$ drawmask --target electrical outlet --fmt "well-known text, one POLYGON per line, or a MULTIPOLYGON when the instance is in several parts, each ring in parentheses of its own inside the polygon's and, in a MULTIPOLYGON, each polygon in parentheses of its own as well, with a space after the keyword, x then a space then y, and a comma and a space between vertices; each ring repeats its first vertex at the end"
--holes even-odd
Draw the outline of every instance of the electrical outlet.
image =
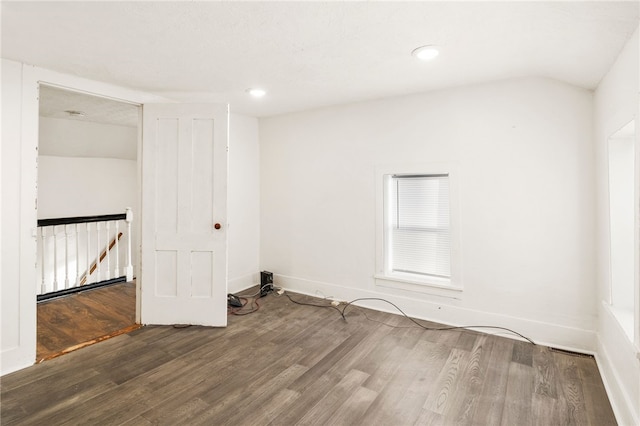
POLYGON ((336 306, 340 305, 341 302, 339 301, 335 300, 331 302, 331 305, 335 307, 338 307, 336 306))
POLYGON ((279 288, 281 289, 277 290, 277 294, 280 295, 284 294, 285 290, 283 288, 279 288))

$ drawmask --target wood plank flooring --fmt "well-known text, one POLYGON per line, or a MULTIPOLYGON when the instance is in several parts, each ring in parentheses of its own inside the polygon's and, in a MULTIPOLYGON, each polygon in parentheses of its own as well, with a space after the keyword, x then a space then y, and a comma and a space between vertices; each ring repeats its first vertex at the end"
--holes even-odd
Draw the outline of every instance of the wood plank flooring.
MULTIPOLYGON (((3 425, 80 424, 121 425, 544 425, 615 425, 615 420, 594 359, 555 352, 546 347, 469 331, 426 331, 416 327, 400 316, 353 307, 348 308, 345 322, 335 310, 296 305, 283 296, 272 294, 259 300, 261 309, 248 316, 230 316, 227 328, 147 326, 1 378, 1 421, 3 425)), ((293 299, 325 303, 318 299, 292 294, 293 299)))
POLYGON ((37 308, 37 360, 41 361, 104 339, 136 328, 135 323, 135 313, 136 293, 135 282, 120 283, 38 303, 37 308))

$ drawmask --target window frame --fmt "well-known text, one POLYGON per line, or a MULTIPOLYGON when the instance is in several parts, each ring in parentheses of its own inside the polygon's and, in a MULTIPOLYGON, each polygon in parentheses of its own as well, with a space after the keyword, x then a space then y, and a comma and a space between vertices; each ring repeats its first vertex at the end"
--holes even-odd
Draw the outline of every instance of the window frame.
POLYGON ((455 297, 463 290, 461 271, 460 229, 458 166, 452 163, 427 163, 410 165, 383 165, 377 166, 375 171, 376 193, 376 271, 374 275, 376 286, 398 288, 403 290, 426 293, 434 293, 455 297), (448 278, 392 271, 390 265, 390 235, 391 208, 392 204, 387 199, 392 176, 441 175, 448 175, 449 185, 449 217, 451 253, 450 258, 450 277, 448 278))

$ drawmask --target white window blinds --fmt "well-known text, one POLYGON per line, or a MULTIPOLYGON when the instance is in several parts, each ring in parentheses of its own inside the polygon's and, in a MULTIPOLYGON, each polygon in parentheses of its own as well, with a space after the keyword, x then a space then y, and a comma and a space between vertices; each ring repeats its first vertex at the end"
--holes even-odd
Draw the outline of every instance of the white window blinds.
POLYGON ((439 277, 450 278, 450 260, 451 248, 449 198, 449 177, 445 174, 440 175, 392 175, 389 191, 390 213, 390 240, 388 258, 392 272, 397 272, 439 277))

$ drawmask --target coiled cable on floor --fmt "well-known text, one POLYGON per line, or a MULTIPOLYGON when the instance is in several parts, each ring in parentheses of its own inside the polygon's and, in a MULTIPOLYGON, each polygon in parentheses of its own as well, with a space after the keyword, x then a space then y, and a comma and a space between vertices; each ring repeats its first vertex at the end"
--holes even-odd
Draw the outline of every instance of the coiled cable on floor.
MULTIPOLYGON (((508 328, 499 326, 485 325, 450 326, 442 327, 427 327, 405 313, 402 309, 392 302, 381 298, 372 298, 370 297, 354 299, 348 302, 344 302, 344 306, 340 309, 332 304, 327 305, 323 304, 317 304, 297 301, 293 299, 286 293, 284 294, 295 304, 326 308, 333 308, 339 312, 343 320, 347 319, 345 313, 348 307, 359 301, 381 301, 389 304, 417 326, 425 330, 430 331, 464 330, 469 330, 481 328, 485 329, 502 330, 516 335, 534 345, 537 345, 534 341, 518 332, 508 328)), ((383 324, 394 328, 395 326, 384 323, 383 324)), ((364 316, 369 320, 370 320, 366 315, 364 316)))

